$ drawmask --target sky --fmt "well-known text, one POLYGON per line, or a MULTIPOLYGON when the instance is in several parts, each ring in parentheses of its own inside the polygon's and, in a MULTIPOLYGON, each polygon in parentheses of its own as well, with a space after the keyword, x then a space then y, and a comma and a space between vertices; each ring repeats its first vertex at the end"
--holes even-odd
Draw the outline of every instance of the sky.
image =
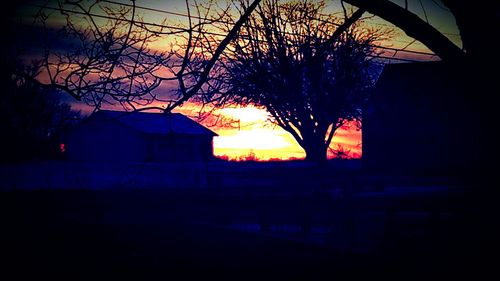
MULTIPOLYGON (((216 112, 231 121, 231 126, 212 125, 210 120, 200 120, 196 119, 198 108, 196 104, 189 102, 182 107, 176 109, 175 111, 188 115, 219 134, 214 140, 214 155, 233 160, 241 160, 250 157, 260 160, 287 159, 300 159, 305 157, 305 153, 291 135, 279 127, 270 122, 270 117, 264 109, 251 106, 242 108, 225 108, 216 112)), ((428 22, 444 34, 457 45, 461 47, 461 42, 453 16, 439 0, 408 0, 408 6, 409 10, 428 22)), ((384 62, 400 62, 406 59, 422 61, 437 60, 436 56, 422 44, 405 35, 402 31, 395 28, 391 39, 380 42, 381 46, 406 50, 411 52, 395 52, 387 49, 381 50, 384 56, 399 59, 384 62), (413 52, 427 53, 422 54, 413 52)), ((362 157, 361 130, 352 125, 338 130, 330 147, 334 148, 343 147, 348 153, 349 157, 356 158, 362 157)), ((147 0, 138 0, 135 4, 144 7, 181 14, 186 14, 185 2, 178 0, 159 1, 147 0)), ((137 14, 146 22, 160 23, 164 20, 170 24, 185 24, 185 17, 170 13, 139 9, 137 14)), ((17 9, 11 16, 14 21, 28 24, 37 8, 29 5, 17 9)), ((391 24, 379 18, 368 15, 364 20, 366 24, 371 26, 390 29, 394 28, 391 24)), ((23 34, 19 34, 23 47, 36 49, 39 44, 34 35, 23 37, 23 34)), ((340 1, 327 1, 327 10, 336 13, 341 12, 340 1)), ((50 18, 50 23, 55 26, 60 26, 65 20, 52 11, 50 18)), ((167 40, 159 40, 151 46, 160 50, 168 47, 171 41, 167 40)), ((54 1, 33 1, 37 6, 46 3, 50 6, 56 6, 54 1)), ((84 105, 74 103, 74 107, 85 112, 90 111, 84 105)), ((405 0, 393 0, 396 4, 404 6, 405 0)), ((112 3, 104 1, 102 5, 117 5, 112 3)), ((219 5, 224 5, 225 1, 217 1, 219 5)), ((117 2, 130 3, 129 1, 117 0, 117 2)), ((61 48, 65 48, 62 43, 61 48)))
MULTIPOLYGON (((210 121, 200 122, 206 126, 220 135, 214 138, 214 155, 234 160, 241 160, 253 154, 257 160, 276 160, 303 159, 305 155, 304 151, 292 136, 292 135, 269 121, 270 117, 265 109, 252 106, 240 108, 224 108, 219 111, 226 118, 237 122, 231 122, 231 126, 222 127, 218 126, 212 126, 210 121)), ((361 148, 361 130, 357 129, 354 123, 348 127, 339 129, 334 136, 331 147, 333 149, 338 149, 339 143, 348 153, 349 157, 354 158, 360 158, 362 153, 361 148)), ((195 111, 186 110, 182 107, 174 111, 183 113, 187 115, 192 115, 195 111)), ((334 157, 333 153, 330 150, 329 157, 334 157)))

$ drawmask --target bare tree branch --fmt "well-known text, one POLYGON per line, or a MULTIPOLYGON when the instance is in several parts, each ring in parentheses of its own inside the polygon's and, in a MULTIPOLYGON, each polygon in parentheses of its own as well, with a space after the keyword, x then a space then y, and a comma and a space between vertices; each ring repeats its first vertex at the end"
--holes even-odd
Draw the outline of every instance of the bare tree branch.
MULTIPOLYGON (((366 99, 366 90, 372 82, 369 72, 371 67, 368 57, 373 51, 371 44, 379 38, 378 31, 359 32, 355 24, 364 13, 364 9, 359 9, 343 20, 322 13, 323 4, 306 1, 281 3, 276 0, 265 0, 242 27, 240 36, 230 43, 226 51, 216 66, 217 72, 208 77, 208 83, 215 82, 213 87, 205 91, 205 102, 216 102, 222 107, 228 102, 243 105, 251 104, 264 107, 271 115, 275 123, 291 134, 306 152, 306 159, 312 161, 326 160, 326 153, 335 131, 346 122, 360 119, 360 106, 366 99)), ((242 0, 240 6, 245 7, 242 0)), ((222 25, 222 30, 228 26, 222 25)))
POLYGON ((416 15, 408 10, 388 0, 343 0, 346 2, 363 9, 384 19, 402 29, 409 36, 419 40, 443 60, 448 60, 455 61, 463 59, 465 54, 459 47, 454 44, 444 35, 432 26, 421 19, 416 15))
POLYGON ((242 26, 248 19, 250 15, 255 9, 259 4, 261 0, 254 0, 253 2, 235 24, 221 43, 220 43, 205 67, 201 73, 199 78, 196 84, 189 91, 185 92, 179 100, 172 104, 168 106, 167 111, 169 111, 182 104, 198 93, 198 92, 205 83, 207 79, 210 72, 224 50, 227 46, 234 38, 237 34, 242 26))

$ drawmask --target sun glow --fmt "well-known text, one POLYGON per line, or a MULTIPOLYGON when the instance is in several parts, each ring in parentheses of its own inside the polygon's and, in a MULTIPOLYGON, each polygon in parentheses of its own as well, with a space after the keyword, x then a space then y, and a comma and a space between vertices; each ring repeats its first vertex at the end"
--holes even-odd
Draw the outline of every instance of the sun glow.
MULTIPOLYGON (((210 119, 200 120, 196 118, 200 110, 200 105, 188 102, 181 107, 175 108, 174 112, 182 113, 220 135, 214 138, 213 143, 214 155, 218 158, 235 161, 250 160, 259 161, 282 160, 305 159, 305 152, 292 135, 272 122, 269 115, 265 109, 252 106, 242 107, 233 107, 218 109, 213 114, 221 116, 224 121, 214 125, 210 119), (223 122, 231 123, 229 125, 223 122)), ((354 124, 348 124, 342 128, 338 129, 333 138, 328 153, 328 158, 338 157, 333 151, 341 149, 343 158, 358 158, 362 157, 361 132, 354 124)), ((80 109, 86 116, 92 112, 92 108, 81 103, 73 103, 71 107, 80 109)), ((117 110, 123 110, 119 105, 105 105, 102 109, 117 110)), ((156 102, 149 105, 164 108, 162 103, 156 102)))
MULTIPOLYGON (((219 135, 213 139, 214 156, 223 159, 235 161, 243 161, 247 160, 262 161, 304 159, 306 155, 304 151, 291 134, 272 122, 268 113, 265 109, 253 106, 241 107, 229 107, 216 110, 212 114, 221 116, 224 122, 214 125, 211 119, 200 120, 196 118, 200 110, 200 105, 188 102, 181 107, 176 108, 174 112, 182 113, 205 126, 219 135)), ((341 149, 343 158, 360 158, 362 154, 361 139, 361 131, 357 129, 353 123, 338 129, 333 138, 328 153, 328 159, 338 157, 334 151, 341 149)), ((161 103, 153 103, 148 106, 164 107, 161 103)), ((105 109, 118 110, 122 108, 116 107, 105 107, 105 109)))
MULTIPOLYGON (((249 106, 250 107, 228 108, 221 109, 219 113, 228 119, 237 120, 238 126, 229 128, 225 127, 212 127, 212 129, 220 135, 214 138, 214 155, 220 158, 231 160, 246 160, 250 159, 259 161, 280 160, 301 159, 305 158, 305 153, 295 139, 287 132, 270 121, 270 117, 265 109, 249 106)), ((332 152, 340 147, 346 153, 346 157, 351 158, 361 158, 361 131, 356 130, 354 126, 347 126, 347 128, 339 129, 333 139, 328 155, 330 159, 337 156, 332 152)))

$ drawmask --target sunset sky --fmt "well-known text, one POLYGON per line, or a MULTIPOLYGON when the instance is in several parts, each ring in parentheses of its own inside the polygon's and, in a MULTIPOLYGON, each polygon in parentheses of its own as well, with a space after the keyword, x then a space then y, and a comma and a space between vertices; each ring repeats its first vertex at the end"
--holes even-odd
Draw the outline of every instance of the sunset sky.
MULTIPOLYGON (((214 152, 216 156, 226 156, 230 159, 240 159, 250 154, 254 154, 256 158, 261 160, 278 159, 305 158, 305 153, 289 133, 269 122, 269 116, 263 108, 250 107, 242 108, 221 108, 217 113, 233 121, 231 126, 210 126, 210 120, 199 121, 220 135, 214 139, 214 152)), ((408 9, 431 24, 457 45, 462 46, 452 14, 438 1, 427 0, 417 1, 409 0, 408 9)), ((398 49, 404 48, 408 52, 385 49, 383 55, 387 57, 422 61, 438 59, 422 44, 405 35, 402 31, 396 29, 391 39, 381 43, 381 46, 398 49), (417 52, 428 53, 430 54, 421 54, 417 52)), ((361 137, 361 131, 353 126, 349 128, 339 129, 334 138, 331 147, 336 149, 339 145, 349 151, 349 157, 358 158, 362 156, 361 137)), ((186 14, 185 1, 160 1, 145 0, 136 2, 137 5, 160 10, 186 14)), ((166 17, 168 22, 181 24, 185 21, 184 17, 165 13, 139 9, 138 12, 145 22, 161 23, 166 17)), ((197 107, 195 103, 188 103, 175 110, 192 117, 196 117, 197 107)), ((384 28, 394 28, 390 24, 377 17, 369 17, 364 20, 369 25, 384 28)), ((28 23, 34 7, 27 7, 17 11, 13 17, 21 17, 21 22, 28 23)), ((333 13, 341 12, 340 1, 327 1, 328 5, 327 9, 333 13)), ((166 48, 169 43, 168 39, 155 42, 153 47, 159 49, 166 48)), ((55 16, 51 19, 53 25, 62 24, 62 18, 55 16)), ((88 112, 88 108, 78 104, 74 104, 75 108, 88 112)), ((395 1, 398 5, 404 5, 405 0, 395 1)), ((49 1, 49 5, 56 6, 55 1, 49 1)), ((42 4, 47 1, 34 1, 34 3, 42 4)), ((101 5, 117 5, 109 2, 101 5)), ((385 62, 399 62, 396 60, 389 60, 385 62)), ((123 0, 117 2, 131 3, 123 0)))
MULTIPOLYGON (((231 122, 233 126, 222 127, 218 126, 211 126, 211 122, 207 121, 200 122, 220 135, 214 138, 214 154, 217 156, 228 156, 229 159, 238 160, 250 154, 255 154, 255 157, 260 160, 268 160, 279 159, 283 160, 296 158, 301 159, 305 157, 305 153, 293 137, 287 132, 269 121, 269 116, 266 110, 250 106, 242 108, 225 108, 219 111, 225 118, 240 122, 231 122)), ((339 129, 333 139, 331 148, 337 149, 339 144, 347 151, 349 151, 349 156, 355 158, 361 157, 361 131, 353 124, 351 128, 339 129)), ((180 108, 175 111, 192 116, 192 112, 180 108)), ((329 156, 334 157, 330 151, 329 156)))

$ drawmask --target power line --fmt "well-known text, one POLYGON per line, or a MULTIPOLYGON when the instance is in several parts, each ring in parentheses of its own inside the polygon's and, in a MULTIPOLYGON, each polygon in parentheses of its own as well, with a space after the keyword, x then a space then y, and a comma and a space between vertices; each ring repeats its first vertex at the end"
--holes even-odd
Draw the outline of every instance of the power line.
MULTIPOLYGON (((174 15, 189 18, 190 16, 184 13, 168 11, 159 9, 142 6, 138 5, 134 5, 125 3, 121 3, 116 1, 108 0, 101 0, 102 2, 106 2, 111 4, 120 5, 133 8, 133 7, 144 10, 148 11, 152 11, 160 13, 174 15)), ((371 24, 388 27, 389 27, 393 28, 397 26, 387 24, 370 21, 369 24, 371 24)), ((458 34, 452 33, 442 32, 442 34, 460 37, 460 35, 458 34)), ((321 20, 321 21, 332 24, 338 26, 342 25, 340 24, 325 20, 321 20)), ((229 21, 217 20, 217 22, 222 23, 233 23, 229 21)), ((199 19, 204 19, 204 18, 197 16, 191 15, 192 18, 199 19)), ((405 43, 410 43, 407 41, 397 40, 393 40, 395 41, 405 43)), ((327 16, 329 15, 323 14, 319 14, 323 16, 327 16)))
MULTIPOLYGON (((102 2, 106 2, 112 4, 118 5, 122 5, 127 7, 136 8, 144 10, 158 12, 160 13, 173 15, 190 18, 190 16, 186 14, 182 13, 169 11, 153 8, 137 5, 128 4, 110 0, 102 0, 102 2)), ((435 56, 435 54, 418 51, 407 50, 387 47, 374 45, 374 47, 395 51, 398 51, 410 53, 425 55, 435 56)), ((340 24, 330 21, 325 20, 321 20, 321 21, 335 25, 340 27, 340 24)), ((370 22, 370 24, 374 24, 381 25, 389 27, 395 27, 389 25, 380 23, 370 22)), ((228 21, 219 20, 216 21, 219 23, 232 23, 228 21)), ((393 41, 405 43, 409 43, 411 42, 400 40, 393 40, 393 41)), ((192 18, 201 19, 205 19, 198 16, 191 15, 192 18)), ((449 35, 459 36, 458 34, 448 33, 442 33, 449 35)), ((210 34, 212 35, 225 36, 221 34, 210 34)), ((327 16, 326 14, 323 16, 327 16)), ((415 41, 411 41, 412 43, 415 41)))
POLYGON ((433 56, 437 56, 433 53, 431 53, 419 51, 407 50, 390 47, 381 46, 375 45, 371 45, 372 47, 377 48, 393 51, 398 52, 403 52, 415 54, 433 56))
POLYGON ((435 0, 431 0, 435 5, 442 9, 446 11, 450 11, 448 8, 440 4, 435 0))
MULTIPOLYGON (((159 9, 153 8, 137 5, 135 5, 135 8, 141 9, 143 10, 152 11, 160 13, 174 15, 184 17, 188 17, 190 16, 184 13, 168 11, 159 9)), ((116 1, 108 0, 101 0, 101 2, 106 2, 112 4, 120 5, 130 7, 134 7, 134 5, 125 3, 121 3, 116 1)), ((371 21, 368 23, 381 26, 391 27, 393 28, 397 26, 371 21)), ((442 32, 442 34, 453 36, 460 36, 459 34, 447 32, 442 32)), ((192 18, 200 19, 204 19, 204 18, 196 16, 191 15, 192 18)), ((328 23, 339 26, 340 24, 328 21, 328 23)), ((232 22, 226 21, 220 21, 220 20, 217 22, 226 23, 230 23, 232 22)), ((327 16, 326 14, 322 14, 323 16, 327 16)), ((434 3, 435 0, 433 0, 434 3)))
MULTIPOLYGON (((118 1, 105 0, 101 0, 101 2, 104 2, 112 4, 119 5, 127 7, 140 9, 143 10, 156 12, 164 14, 172 15, 189 18, 190 17, 192 18, 205 20, 206 19, 195 15, 190 15, 178 12, 169 11, 153 8, 143 6, 124 3, 116 2, 118 1)), ((233 22, 218 20, 218 22, 223 23, 231 23, 233 22)))
MULTIPOLYGON (((370 24, 388 27, 393 28, 399 28, 393 24, 389 24, 372 21, 369 21, 364 18, 360 19, 370 24)), ((447 35, 453 36, 460 37, 460 34, 448 32, 441 32, 442 34, 447 35)), ((432 1, 437 5, 439 4, 435 1, 437 0, 430 0, 432 1)), ((319 14, 322 16, 328 16, 328 14, 319 14)), ((441 6, 439 7, 450 11, 444 7, 441 6)), ((405 41, 404 41, 400 41, 398 42, 409 43, 405 41)), ((329 22, 335 25, 340 25, 335 23, 329 22)), ((398 40, 393 40, 396 41, 398 40)))
MULTIPOLYGON (((146 25, 161 28, 165 28, 179 31, 176 33, 183 32, 188 32, 188 29, 170 25, 162 24, 158 24, 149 22, 132 20, 124 18, 119 18, 111 16, 105 15, 96 14, 94 13, 77 11, 54 7, 35 4, 29 4, 35 7, 63 12, 106 19, 146 25)), ((390 47, 375 45, 370 45, 373 47, 378 49, 382 49, 397 52, 403 52, 413 54, 421 55, 425 55, 433 57, 436 56, 434 53, 423 52, 421 51, 407 50, 390 47)), ((194 30, 193 32, 206 34, 215 36, 219 36, 223 37, 227 35, 225 34, 207 31, 202 31, 194 30)), ((103 2, 111 2, 116 4, 120 4, 117 2, 103 0, 103 2)), ((237 35, 241 38, 245 38, 245 35, 237 35)), ((175 12, 162 11, 168 13, 173 13, 175 12)), ((146 8, 149 9, 158 10, 151 8, 146 8)), ((174 14, 180 14, 179 12, 174 14)), ((125 4, 131 6, 133 5, 125 4)), ((392 59, 397 59, 393 57, 392 59)))
MULTIPOLYGON (((370 21, 369 24, 375 25, 388 27, 392 28, 396 28, 398 27, 392 24, 380 23, 381 22, 370 21)), ((442 34, 452 36, 460 37, 460 34, 448 32, 441 32, 442 34)))
POLYGON ((45 9, 53 10, 67 13, 71 13, 81 15, 94 17, 98 18, 114 20, 127 22, 132 23, 142 24, 150 26, 165 28, 173 29, 181 31, 188 31, 184 28, 179 27, 161 24, 149 23, 151 22, 137 21, 123 18, 119 18, 106 15, 101 15, 93 13, 77 11, 54 7, 35 4, 28 4, 32 6, 40 8, 45 9))
POLYGON ((384 56, 378 55, 380 56, 374 55, 368 55, 368 57, 375 59, 380 59, 396 61, 407 62, 421 62, 424 60, 410 59, 406 58, 392 57, 384 56))

